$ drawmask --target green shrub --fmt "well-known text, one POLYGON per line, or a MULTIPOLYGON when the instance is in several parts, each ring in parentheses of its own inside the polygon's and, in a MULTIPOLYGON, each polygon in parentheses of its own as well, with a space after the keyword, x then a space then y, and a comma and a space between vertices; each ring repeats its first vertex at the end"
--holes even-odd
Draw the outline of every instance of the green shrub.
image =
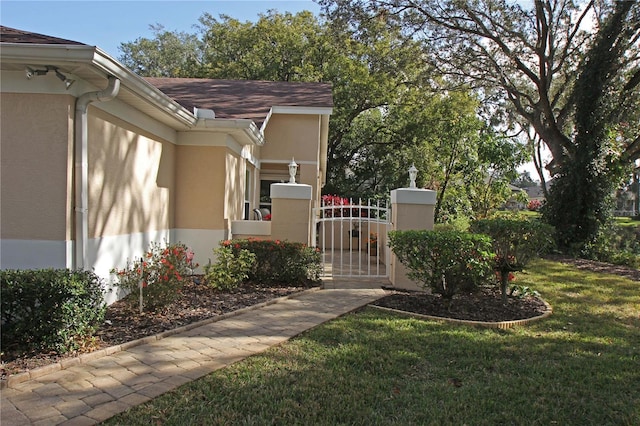
POLYGON ((248 279, 250 273, 256 262, 256 255, 245 249, 240 249, 236 255, 230 247, 223 246, 214 250, 214 254, 216 259, 215 263, 205 266, 205 279, 210 286, 223 290, 230 290, 236 288, 244 281, 248 279))
POLYGON ((236 258, 241 250, 247 250, 256 256, 256 262, 248 274, 248 280, 254 282, 267 285, 306 285, 316 283, 319 279, 322 271, 321 256, 320 252, 313 248, 301 243, 276 240, 263 240, 251 238, 245 239, 226 240, 221 242, 222 246, 231 248, 236 258))
POLYGON ((501 290, 504 303, 507 299, 507 291, 508 283, 513 272, 520 271, 528 264, 531 259, 550 252, 554 246, 554 231, 553 227, 534 219, 497 217, 495 218, 478 220, 472 223, 471 231, 488 235, 492 238, 493 249, 496 255, 494 262, 494 266, 501 290))
POLYGON ((104 303, 102 282, 96 274, 90 271, 73 271, 65 269, 46 269, 42 270, 0 270, 1 305, 1 317, 2 331, 1 340, 3 351, 14 350, 32 351, 51 350, 63 353, 77 349, 81 339, 91 335, 103 321, 106 307, 104 303))
POLYGON ((445 223, 438 223, 434 224, 434 230, 443 231, 447 230, 465 232, 469 230, 470 224, 470 219, 466 216, 458 216, 460 217, 451 218, 445 223))
POLYGON ((389 233, 389 245, 401 263, 407 267, 409 278, 418 281, 425 289, 429 288, 434 292, 450 299, 457 293, 463 291, 472 291, 489 280, 493 272, 492 265, 491 241, 488 236, 452 230, 435 230, 433 231, 393 231, 389 233))
POLYGON ((124 300, 134 306, 139 304, 140 285, 142 285, 142 295, 144 307, 153 310, 160 308, 174 301, 179 295, 184 285, 185 279, 197 265, 192 264, 193 252, 182 243, 168 244, 163 247, 159 244, 154 242, 142 258, 132 261, 128 261, 126 267, 120 270, 115 269, 110 272, 117 276, 117 286, 130 293, 124 300))
POLYGON ((636 227, 623 227, 610 223, 600 229, 594 241, 586 244, 579 255, 584 258, 637 268, 640 268, 640 228, 636 227))

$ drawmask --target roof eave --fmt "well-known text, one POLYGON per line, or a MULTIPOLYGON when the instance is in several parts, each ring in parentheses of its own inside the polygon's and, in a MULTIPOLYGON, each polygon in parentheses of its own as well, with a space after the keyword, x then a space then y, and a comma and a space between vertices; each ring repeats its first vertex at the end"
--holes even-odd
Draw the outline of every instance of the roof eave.
POLYGON ((118 78, 124 86, 137 96, 162 110, 174 120, 176 120, 184 126, 191 127, 195 126, 197 119, 191 112, 148 83, 98 47, 83 45, 60 45, 13 43, 2 43, 0 54, 1 61, 21 61, 27 63, 67 63, 71 65, 83 64, 92 68, 100 73, 105 77, 112 76, 118 78))
POLYGON ((202 118, 197 121, 195 130, 206 130, 220 132, 224 132, 232 135, 237 138, 242 145, 252 145, 262 146, 265 142, 263 133, 258 128, 253 120, 245 119, 222 119, 218 118, 212 119, 206 119, 202 118))

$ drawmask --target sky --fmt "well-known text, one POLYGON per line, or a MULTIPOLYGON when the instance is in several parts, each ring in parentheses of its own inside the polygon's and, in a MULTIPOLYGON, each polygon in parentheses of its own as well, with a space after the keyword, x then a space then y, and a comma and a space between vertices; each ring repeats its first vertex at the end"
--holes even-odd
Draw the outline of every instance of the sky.
POLYGON ((319 5, 310 0, 255 0, 159 1, 155 0, 127 1, 123 0, 115 1, 24 1, 0 0, 0 23, 4 26, 71 40, 98 47, 116 59, 122 54, 118 49, 121 43, 131 42, 141 37, 152 38, 153 34, 149 25, 161 24, 169 31, 183 31, 189 33, 196 33, 194 26, 198 24, 198 19, 206 11, 215 17, 225 14, 242 21, 257 21, 259 13, 265 13, 270 9, 275 9, 281 12, 298 12, 306 9, 318 15, 321 13, 319 5))

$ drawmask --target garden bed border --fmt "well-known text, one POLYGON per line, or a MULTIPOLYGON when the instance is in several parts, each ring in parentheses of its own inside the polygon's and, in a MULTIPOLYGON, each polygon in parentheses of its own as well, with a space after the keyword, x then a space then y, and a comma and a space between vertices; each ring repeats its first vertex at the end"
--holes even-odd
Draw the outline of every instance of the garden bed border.
POLYGON ((494 322, 457 319, 416 313, 370 304, 368 306, 373 308, 391 312, 403 314, 415 317, 421 319, 425 319, 449 322, 465 325, 487 328, 506 329, 536 321, 546 318, 552 314, 553 310, 550 304, 541 298, 537 298, 545 304, 546 309, 543 314, 533 317, 524 319, 494 322))

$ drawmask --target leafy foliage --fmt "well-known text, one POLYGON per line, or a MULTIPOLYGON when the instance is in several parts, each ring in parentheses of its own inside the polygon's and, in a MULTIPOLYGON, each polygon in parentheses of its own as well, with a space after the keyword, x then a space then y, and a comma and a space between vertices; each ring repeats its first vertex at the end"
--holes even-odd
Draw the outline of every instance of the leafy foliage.
POLYGON ((232 250, 234 257, 238 258, 243 249, 255 255, 255 263, 248 273, 248 281, 269 285, 275 285, 290 284, 295 285, 316 283, 319 279, 322 269, 320 252, 302 243, 276 240, 263 240, 251 238, 243 239, 226 240, 221 242, 221 246, 226 247, 232 250))
POLYGON ((90 271, 75 271, 64 269, 46 269, 44 270, 0 270, 1 293, 0 298, 2 330, 1 338, 3 351, 14 349, 41 351, 53 350, 62 353, 78 349, 81 339, 91 335, 102 322, 105 312, 102 283, 99 277, 90 271))
POLYGON ((348 22, 355 36, 369 33, 370 22, 382 22, 389 31, 397 31, 407 40, 423 42, 421 60, 426 68, 436 69, 432 84, 444 91, 455 91, 462 87, 473 88, 482 101, 483 113, 489 123, 500 128, 511 128, 528 137, 539 173, 545 165, 540 163, 539 148, 543 142, 554 157, 546 168, 557 177, 548 198, 546 220, 557 228, 562 247, 577 251, 591 242, 610 214, 608 203, 610 193, 621 181, 620 169, 640 159, 640 69, 637 62, 640 52, 640 3, 632 1, 575 1, 571 0, 520 2, 487 0, 469 1, 445 0, 320 0, 324 12, 331 21, 348 22))
MULTIPOLYGON (((594 242, 601 228, 610 218, 613 205, 612 194, 621 181, 622 173, 620 135, 614 129, 620 104, 614 101, 619 81, 615 77, 625 62, 625 33, 630 30, 622 23, 632 7, 632 2, 618 2, 615 9, 601 28, 581 67, 574 94, 576 100, 575 117, 575 139, 570 151, 573 160, 562 164, 548 195, 547 204, 543 210, 545 219, 557 228, 559 244, 563 249, 576 253, 594 242)), ((640 31, 640 24, 636 24, 636 31, 640 31)))
POLYGON ((151 310, 159 309, 175 300, 184 285, 184 280, 198 265, 192 263, 194 254, 187 246, 181 243, 167 244, 162 246, 154 241, 142 258, 127 262, 126 266, 122 269, 115 269, 110 272, 116 275, 117 285, 129 293, 125 300, 133 306, 138 305, 140 289, 141 288, 144 307, 151 310))
POLYGON ((230 290, 237 287, 249 278, 249 274, 256 262, 256 255, 247 250, 243 249, 238 250, 236 255, 229 246, 222 246, 214 250, 215 263, 205 266, 205 279, 208 285, 221 290, 230 290))
POLYGON ((494 268, 499 279, 503 300, 506 304, 509 277, 511 273, 522 270, 532 259, 542 254, 548 253, 554 246, 554 228, 538 220, 497 217, 475 221, 471 225, 471 231, 491 236, 493 249, 496 255, 494 262, 494 268))
POLYGON ((489 281, 493 271, 492 265, 491 240, 488 236, 451 230, 433 231, 393 231, 389 233, 389 245, 400 262, 408 268, 408 277, 419 282, 426 289, 430 289, 446 298, 450 299, 457 293, 463 291, 472 291, 480 285, 489 281))
POLYGON ((138 75, 153 77, 196 76, 202 63, 201 44, 197 36, 183 32, 174 32, 168 31, 161 25, 151 25, 150 28, 155 36, 151 39, 145 38, 139 38, 132 42, 122 43, 119 49, 122 53, 120 59, 124 65, 131 69, 138 75))
POLYGON ((608 223, 601 228, 593 241, 585 246, 579 254, 582 257, 636 268, 640 268, 640 228, 636 227, 622 227, 618 226, 613 223, 608 223))

